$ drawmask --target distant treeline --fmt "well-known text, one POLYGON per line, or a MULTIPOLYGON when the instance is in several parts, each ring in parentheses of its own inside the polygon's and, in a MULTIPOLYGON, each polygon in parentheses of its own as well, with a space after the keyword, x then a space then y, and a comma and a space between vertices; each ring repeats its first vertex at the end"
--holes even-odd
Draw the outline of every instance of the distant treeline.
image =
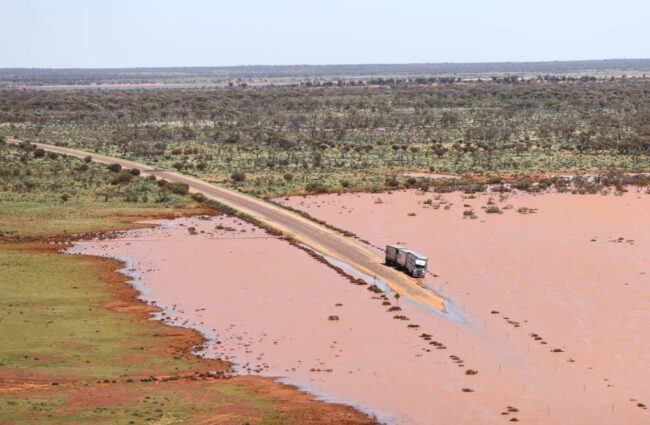
POLYGON ((339 77, 440 76, 519 74, 557 74, 580 73, 625 72, 650 72, 650 59, 608 59, 600 60, 533 62, 456 63, 387 64, 333 65, 268 65, 217 67, 134 68, 112 69, 35 69, 13 68, 0 69, 0 85, 24 84, 29 85, 62 85, 104 83, 204 82, 213 82, 237 79, 261 79, 284 78, 294 79, 339 77))

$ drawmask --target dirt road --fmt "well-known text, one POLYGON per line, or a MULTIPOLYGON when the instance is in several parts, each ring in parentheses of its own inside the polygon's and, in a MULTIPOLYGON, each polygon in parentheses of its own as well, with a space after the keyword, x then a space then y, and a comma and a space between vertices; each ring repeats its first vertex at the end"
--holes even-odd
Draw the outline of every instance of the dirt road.
MULTIPOLYGON (((376 252, 354 240, 307 219, 297 214, 259 199, 239 192, 212 184, 172 171, 162 170, 143 164, 103 155, 64 147, 35 143, 35 145, 47 151, 82 158, 90 155, 94 161, 107 164, 116 163, 125 168, 137 168, 145 175, 152 175, 168 181, 186 183, 192 192, 202 192, 206 197, 216 200, 251 216, 279 230, 321 254, 345 264, 368 276, 384 282, 395 292, 416 302, 433 307, 440 311, 446 311, 444 298, 433 291, 420 285, 417 280, 384 265, 382 256, 376 252)), ((19 141, 10 141, 11 144, 19 141)))

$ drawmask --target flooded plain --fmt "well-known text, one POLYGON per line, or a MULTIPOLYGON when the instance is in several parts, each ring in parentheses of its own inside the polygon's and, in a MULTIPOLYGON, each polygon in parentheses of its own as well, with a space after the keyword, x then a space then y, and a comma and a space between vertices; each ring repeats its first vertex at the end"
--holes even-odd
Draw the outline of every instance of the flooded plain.
POLYGON ((200 354, 232 361, 237 372, 277 377, 326 399, 345 402, 375 414, 388 423, 496 423, 509 422, 573 424, 644 423, 650 419, 646 404, 650 404, 650 288, 650 195, 631 191, 623 195, 511 194, 502 200, 498 194, 425 194, 413 191, 378 194, 325 195, 282 199, 285 203, 358 235, 380 250, 384 244, 400 242, 429 256, 429 275, 421 282, 448 297, 449 315, 353 283, 300 249, 230 217, 183 218, 159 223, 157 227, 126 232, 113 239, 79 242, 71 252, 121 258, 144 299, 164 309, 158 318, 169 323, 199 329, 208 339, 200 354))

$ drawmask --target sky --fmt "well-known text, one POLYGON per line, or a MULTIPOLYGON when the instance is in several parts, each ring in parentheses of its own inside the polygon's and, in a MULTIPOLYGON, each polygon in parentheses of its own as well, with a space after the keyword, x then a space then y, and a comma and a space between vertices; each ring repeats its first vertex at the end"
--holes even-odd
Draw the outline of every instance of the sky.
POLYGON ((650 0, 355 0, 229 0, 0 0, 0 68, 15 67, 64 68, 196 66, 219 66, 265 64, 329 64, 530 61, 623 58, 650 58, 650 0))

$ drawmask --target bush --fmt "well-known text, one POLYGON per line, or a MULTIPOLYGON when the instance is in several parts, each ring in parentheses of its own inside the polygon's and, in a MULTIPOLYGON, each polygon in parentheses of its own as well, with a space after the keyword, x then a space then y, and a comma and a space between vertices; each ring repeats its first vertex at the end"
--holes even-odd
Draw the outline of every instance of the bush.
POLYGON ((396 177, 391 177, 386 179, 386 185, 392 187, 397 187, 399 186, 399 182, 396 177))
POLYGON ((233 181, 238 183, 243 182, 246 180, 246 174, 242 172, 234 172, 233 174, 232 172, 231 178, 233 181))
POLYGON ((125 170, 123 170, 118 173, 112 177, 111 182, 112 185, 123 184, 127 184, 131 182, 134 177, 131 173, 125 170))
POLYGON ((483 192, 486 190, 486 186, 485 186, 481 184, 471 184, 463 188, 463 192, 466 194, 471 194, 483 192))
POLYGON ((192 195, 192 199, 198 202, 205 202, 207 198, 206 197, 204 194, 200 193, 195 193, 192 195))
POLYGON ((513 185, 513 187, 519 190, 524 191, 528 191, 531 187, 532 183, 531 181, 527 179, 523 179, 523 180, 516 181, 513 185))
POLYGON ((92 161, 92 156, 89 155, 83 158, 84 162, 89 163, 92 161))
POLYGON ((48 158, 52 160, 56 160, 58 158, 58 154, 54 152, 49 152, 48 154, 48 158))
POLYGON ((289 173, 285 173, 283 177, 285 181, 289 182, 293 180, 294 176, 293 174, 289 173))
POLYGON ((189 187, 187 184, 176 182, 172 182, 174 183, 168 183, 167 186, 169 190, 173 193, 180 195, 187 195, 189 192, 189 187))
POLYGON ((40 148, 38 148, 34 150, 33 153, 34 158, 42 158, 44 157, 46 153, 44 149, 40 148))
POLYGON ((417 186, 421 191, 425 192, 429 191, 429 190, 431 186, 431 180, 429 179, 423 179, 418 182, 417 186))
POLYGON ((348 188, 350 185, 351 184, 349 180, 341 180, 340 183, 341 186, 345 188, 348 188))
POLYGON ((323 183, 317 182, 309 182, 311 183, 307 184, 305 188, 307 192, 314 193, 323 193, 328 191, 328 188, 323 183))
POLYGON ((135 168, 134 168, 130 170, 130 174, 134 176, 138 176, 142 173, 141 172, 139 169, 135 168))
POLYGON ((63 202, 67 202, 69 199, 70 198, 68 194, 62 194, 61 197, 60 197, 63 202))
POLYGON ((490 206, 484 211, 489 214, 502 214, 502 210, 497 206, 496 206, 492 205, 494 206, 490 206))
POLYGON ((106 168, 112 172, 116 173, 121 171, 122 169, 121 165, 116 163, 115 163, 108 165, 106 168))

